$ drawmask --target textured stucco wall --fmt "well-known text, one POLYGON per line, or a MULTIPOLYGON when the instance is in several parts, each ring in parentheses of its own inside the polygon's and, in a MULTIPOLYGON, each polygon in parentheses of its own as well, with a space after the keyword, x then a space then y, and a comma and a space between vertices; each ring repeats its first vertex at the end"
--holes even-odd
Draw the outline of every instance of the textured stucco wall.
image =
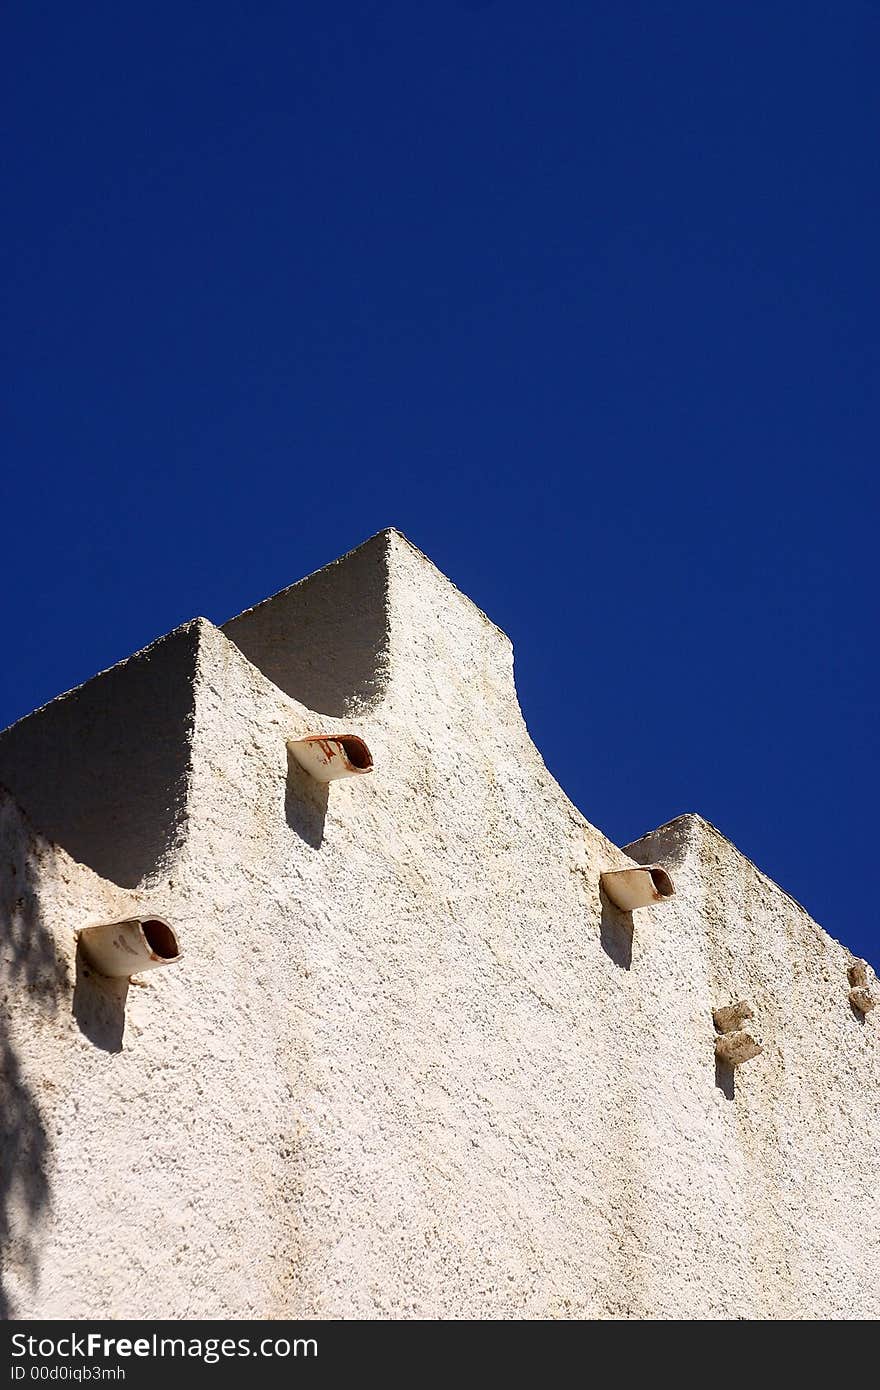
MULTIPOLYGON (((4 869, 2 1047, 16 1075, 4 1142, 0 1219, 6 1310, 23 1316, 620 1317, 865 1317, 880 1313, 878 1229, 880 1041, 875 1013, 860 1021, 847 1003, 847 952, 699 816, 682 817, 623 852, 583 819, 547 772, 517 709, 509 640, 397 533, 392 532, 220 630, 201 619, 85 686, 85 708, 102 707, 102 689, 150 719, 139 693, 152 670, 171 683, 162 708, 189 709, 175 760, 173 835, 136 886, 116 886, 60 849, 26 825, 12 800, 2 803, 3 859, 27 879, 24 909, 4 869), (170 917, 184 943, 185 962, 121 989, 87 977, 75 953, 76 929, 143 907, 170 917), (287 757, 285 739, 313 729, 350 729, 366 737, 377 765, 372 775, 320 789, 287 757), (668 862, 679 890, 672 902, 629 918, 600 899, 598 873, 631 860, 668 862), (766 1051, 731 1077, 716 1074, 711 1009, 743 996, 752 1003, 766 1051), (303 620, 310 588, 327 623, 303 620), (305 689, 326 711, 319 716, 293 698, 305 689)), ((20 766, 15 728, 0 741, 0 765, 20 766)), ((85 784, 73 737, 69 778, 85 784)), ((29 749, 52 741, 28 728, 29 749)), ((30 721, 57 719, 53 705, 30 721)))

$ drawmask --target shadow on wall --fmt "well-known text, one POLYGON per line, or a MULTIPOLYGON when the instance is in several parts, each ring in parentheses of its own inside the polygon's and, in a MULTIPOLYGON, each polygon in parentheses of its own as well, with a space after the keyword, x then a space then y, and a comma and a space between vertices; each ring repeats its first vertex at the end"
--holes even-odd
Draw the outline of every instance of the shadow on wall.
POLYGON ((603 949, 612 961, 619 967, 626 970, 631 969, 633 952, 633 914, 619 909, 613 905, 600 887, 601 910, 600 941, 603 949))
POLYGON ((735 1067, 729 1062, 716 1056, 715 1061, 715 1085, 727 1099, 732 1101, 735 1097, 735 1067))
POLYGON ((101 977, 86 962, 78 945, 76 957, 76 978, 72 1007, 73 1015, 81 1032, 94 1045, 108 1052, 122 1051, 125 1023, 125 1012, 130 980, 101 977))
POLYGON ((273 684, 313 711, 340 718, 373 707, 383 698, 387 683, 389 637, 388 598, 388 537, 381 533, 348 555, 224 624, 223 632, 273 684))
POLYGON ((329 797, 329 785, 318 782, 306 772, 288 749, 287 760, 287 775, 285 801, 285 812, 288 825, 312 848, 319 849, 323 841, 324 827, 329 797))
POLYGON ((181 628, 134 657, 15 724, 0 736, 0 778, 39 831, 105 878, 126 888, 135 887, 173 853, 185 809, 194 695, 194 677, 199 638, 197 623, 181 628))
POLYGON ((15 1315, 10 1307, 6 1273, 13 1270, 23 1281, 35 1284, 38 1270, 37 1228, 50 1208, 51 1144, 35 1094, 24 1079, 8 1021, 16 997, 25 998, 26 1005, 53 1014, 68 983, 68 971, 41 916, 35 886, 36 862, 24 849, 18 854, 5 856, 0 868, 0 949, 7 988, 0 1010, 0 1319, 15 1315))

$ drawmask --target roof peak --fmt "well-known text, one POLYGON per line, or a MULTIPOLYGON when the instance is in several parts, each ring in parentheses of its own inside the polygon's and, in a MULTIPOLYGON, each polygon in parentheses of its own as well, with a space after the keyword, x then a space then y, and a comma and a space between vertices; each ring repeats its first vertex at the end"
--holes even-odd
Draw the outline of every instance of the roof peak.
POLYGON ((333 561, 229 619, 221 629, 269 680, 292 698, 313 710, 333 717, 345 717, 374 707, 385 697, 395 654, 405 662, 415 633, 440 624, 446 638, 434 654, 448 663, 467 663, 466 649, 455 655, 455 647, 468 647, 467 631, 491 632, 491 643, 500 635, 508 650, 501 663, 509 667, 509 639, 398 527, 386 527, 333 561))

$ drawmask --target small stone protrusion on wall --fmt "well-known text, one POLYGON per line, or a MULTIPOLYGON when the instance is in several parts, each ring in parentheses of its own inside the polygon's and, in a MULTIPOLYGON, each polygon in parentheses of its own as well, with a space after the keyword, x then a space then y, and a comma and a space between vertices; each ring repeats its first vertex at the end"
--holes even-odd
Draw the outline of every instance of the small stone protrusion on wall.
POLYGON ((761 1054, 764 1050, 746 1023, 754 1018, 752 1007, 745 1001, 739 1001, 713 1011, 713 1019, 717 1032, 715 1043, 715 1054, 721 1061, 733 1066, 737 1066, 761 1054))
POLYGON ((866 962, 859 960, 854 960, 848 968, 848 978, 850 986, 849 999, 853 1007, 863 1014, 867 1013, 875 1007, 876 1001, 875 995, 868 982, 866 962))

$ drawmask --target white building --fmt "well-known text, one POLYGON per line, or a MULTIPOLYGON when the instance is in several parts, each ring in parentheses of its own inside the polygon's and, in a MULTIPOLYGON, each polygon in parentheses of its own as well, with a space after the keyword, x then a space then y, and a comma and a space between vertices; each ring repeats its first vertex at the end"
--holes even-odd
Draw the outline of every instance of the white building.
POLYGON ((621 850, 585 821, 546 770, 519 714, 508 639, 397 532, 390 531, 220 628, 198 618, 16 724, 0 737, 0 908, 2 1097, 0 1195, 3 1312, 16 1317, 622 1317, 869 1318, 880 1314, 880 1013, 868 1010, 877 981, 712 826, 689 814, 621 850), (87 926, 162 918, 181 942, 182 961, 126 980, 98 975, 87 926), (371 751, 373 771, 328 783, 315 780, 286 745, 310 733, 357 735, 371 751), (614 906, 599 875, 634 863, 664 865, 676 893, 630 913, 614 906), (744 1001, 750 1017, 712 1013, 744 1001))

